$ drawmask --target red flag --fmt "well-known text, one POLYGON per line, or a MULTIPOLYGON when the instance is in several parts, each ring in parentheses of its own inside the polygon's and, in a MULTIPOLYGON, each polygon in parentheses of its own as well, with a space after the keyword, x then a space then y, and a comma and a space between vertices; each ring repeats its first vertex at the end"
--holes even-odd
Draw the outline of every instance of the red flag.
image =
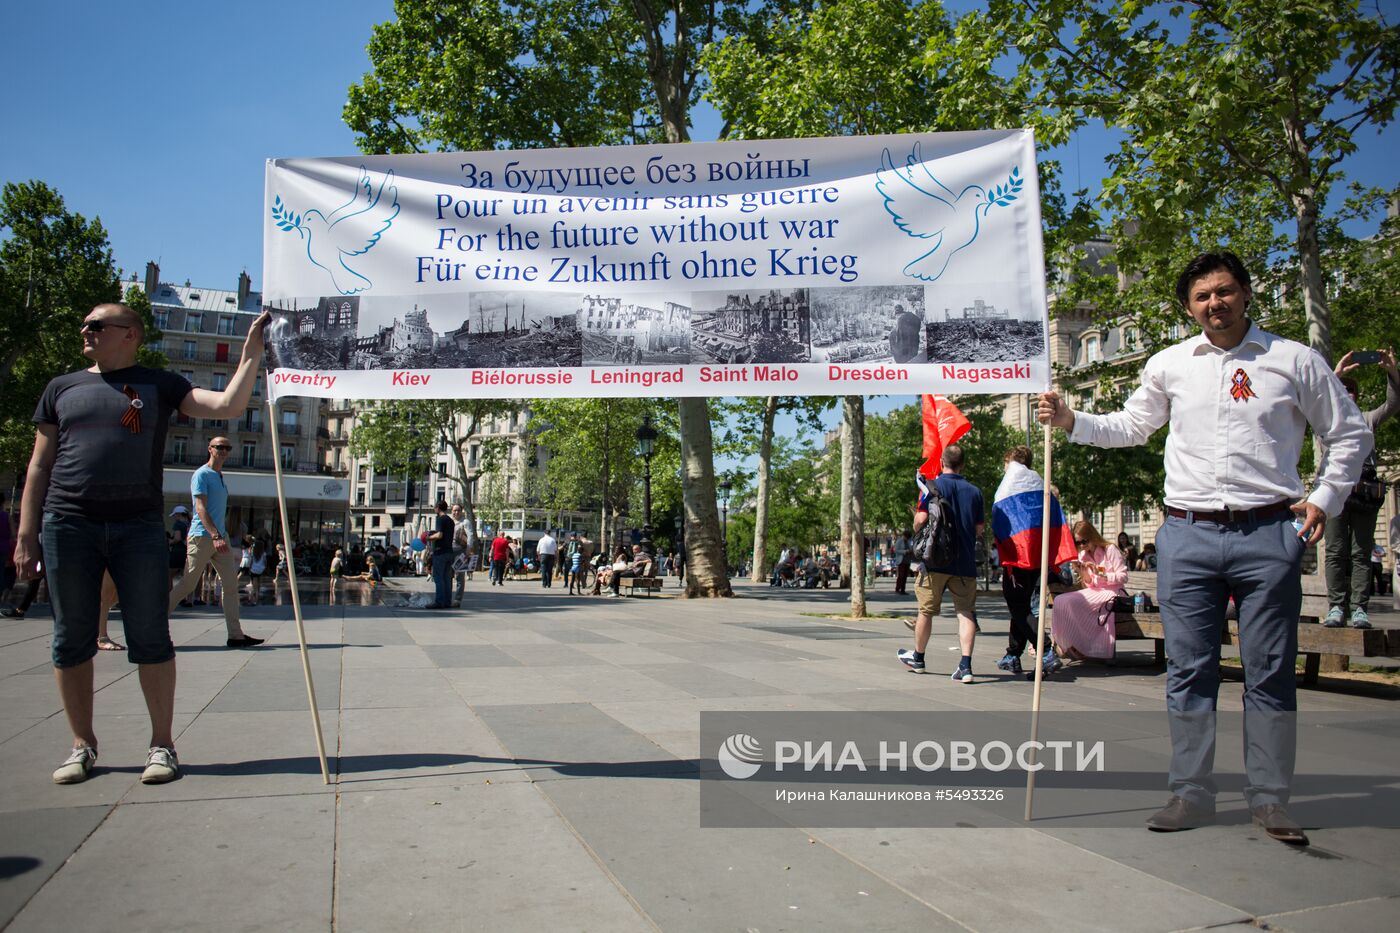
POLYGON ((957 440, 970 430, 970 423, 963 413, 944 396, 924 394, 922 398, 923 451, 925 460, 919 470, 920 474, 932 480, 941 472, 941 458, 943 449, 957 440))

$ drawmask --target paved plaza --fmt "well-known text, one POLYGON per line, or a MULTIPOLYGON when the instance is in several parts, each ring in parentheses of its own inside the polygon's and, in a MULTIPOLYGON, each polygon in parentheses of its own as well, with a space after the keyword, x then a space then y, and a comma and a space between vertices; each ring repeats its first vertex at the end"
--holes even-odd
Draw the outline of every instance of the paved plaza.
MULTIPOLYGON (((48 612, 0 625, 0 927, 13 933, 75 929, 110 931, 687 930, 1180 930, 1204 928, 1337 931, 1393 929, 1400 904, 1400 831, 1358 826, 1310 828, 1311 848, 1289 848, 1240 823, 1163 836, 1138 828, 700 828, 700 771, 712 768, 716 750, 700 748, 699 713, 709 710, 1028 710, 1031 685, 995 672, 1008 624, 999 593, 982 595, 974 686, 952 683, 954 623, 936 619, 928 677, 905 673, 893 656, 910 638, 899 620, 840 622, 818 614, 844 611, 846 594, 735 585, 740 598, 722 601, 580 598, 524 580, 494 589, 478 574, 464 610, 438 613, 383 605, 307 605, 307 636, 333 783, 321 783, 290 607, 245 609, 244 629, 269 641, 259 650, 227 650, 217 609, 183 610, 171 623, 180 654, 175 736, 184 774, 168 786, 139 783, 149 725, 134 669, 123 656, 100 652, 96 663, 99 765, 84 785, 56 786, 48 778, 70 742, 50 667, 48 612)), ((1161 710, 1164 676, 1146 643, 1133 643, 1118 667, 1086 666, 1045 686, 1048 710, 1161 710)), ((1394 723, 1395 703, 1383 695, 1308 689, 1301 706, 1394 723)), ((913 611, 913 597, 894 596, 885 580, 872 593, 871 612, 913 611)), ((1222 707, 1238 708, 1241 684, 1225 686, 1222 707)), ((427 584, 392 581, 388 597, 427 584)), ((1363 765, 1368 741, 1358 732, 1354 753, 1363 765)))

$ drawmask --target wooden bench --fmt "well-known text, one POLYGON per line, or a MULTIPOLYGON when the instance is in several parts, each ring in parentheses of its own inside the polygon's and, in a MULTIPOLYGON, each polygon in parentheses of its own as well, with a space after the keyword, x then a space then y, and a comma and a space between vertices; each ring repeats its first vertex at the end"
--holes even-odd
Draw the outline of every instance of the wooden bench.
MULTIPOLYGON (((1316 623, 1326 613, 1326 585, 1318 575, 1306 575, 1303 579, 1304 596, 1298 631, 1298 651, 1305 659, 1303 684, 1316 685, 1320 672, 1339 672, 1348 670, 1350 657, 1385 657, 1400 656, 1400 630, 1337 628, 1326 628, 1316 623)), ((1154 662, 1163 664, 1166 659, 1163 626, 1159 612, 1116 613, 1115 635, 1120 640, 1149 639, 1154 641, 1154 662)), ((1130 572, 1126 588, 1130 594, 1145 592, 1155 600, 1156 577, 1154 573, 1130 572)), ((1238 621, 1230 618, 1222 635, 1222 645, 1238 644, 1238 621)))
POLYGON ((635 596, 637 589, 643 589, 649 598, 652 591, 662 590, 663 578, 657 577, 623 577, 620 582, 620 586, 628 588, 630 596, 635 596))

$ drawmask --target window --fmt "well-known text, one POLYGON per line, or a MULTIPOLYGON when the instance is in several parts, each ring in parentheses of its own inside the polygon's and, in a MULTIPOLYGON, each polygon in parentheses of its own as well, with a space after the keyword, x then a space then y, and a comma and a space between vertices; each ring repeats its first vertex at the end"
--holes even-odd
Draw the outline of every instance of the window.
POLYGON ((285 444, 281 446, 280 457, 281 465, 284 470, 291 469, 295 466, 295 445, 285 444))
POLYGON ((217 343, 215 349, 214 361, 220 363, 224 363, 228 362, 230 345, 227 343, 217 343))
POLYGON ((1168 329, 1168 338, 1172 340, 1180 340, 1183 336, 1183 326, 1179 323, 1172 323, 1168 329))
POLYGON ((481 449, 479 444, 472 444, 469 449, 469 453, 467 465, 469 469, 477 469, 479 464, 480 451, 481 449))
POLYGON ((366 505, 366 490, 362 487, 357 490, 356 499, 356 506, 362 506, 366 505))
POLYGON ((202 331, 202 323, 203 319, 202 312, 191 311, 186 313, 186 325, 185 330, 193 332, 198 332, 202 331))
POLYGON ((188 452, 188 444, 189 442, 187 437, 174 437, 172 447, 173 462, 178 463, 184 462, 188 452))
POLYGON ((181 370, 180 375, 187 381, 194 385, 196 384, 195 379, 195 374, 193 371, 185 370, 181 370))
POLYGON ((169 323, 169 309, 160 308, 153 311, 155 323, 157 328, 163 330, 168 329, 169 323))
POLYGON ((242 430, 247 431, 262 431, 258 408, 248 408, 245 413, 242 426, 242 430))
POLYGON ((349 326, 352 322, 352 308, 350 302, 346 301, 341 303, 339 310, 339 326, 349 326))
POLYGON ((282 409, 280 412, 280 424, 282 428, 293 431, 297 428, 298 422, 298 412, 294 409, 282 409))
POLYGON ((252 393, 254 397, 259 397, 262 395, 263 387, 263 376, 261 375, 256 377, 254 389, 252 393))
POLYGON ((1124 348, 1125 352, 1135 352, 1139 347, 1139 336, 1137 327, 1128 327, 1124 329, 1123 336, 1124 348))
POLYGON ((221 335, 232 335, 235 333, 234 324, 234 318, 230 315, 220 315, 218 323, 217 333, 221 335))
POLYGON ((193 360, 197 358, 197 342, 192 340, 185 340, 183 343, 183 358, 187 360, 193 360))
POLYGON ((242 445, 242 451, 241 462, 244 467, 254 467, 256 459, 257 443, 245 441, 242 445))
POLYGON ((211 374, 211 388, 215 391, 223 391, 227 384, 227 373, 216 372, 211 374))
POLYGON ((368 467, 362 465, 359 469, 359 483, 364 484, 369 482, 368 467))
POLYGON ((1095 336, 1090 336, 1085 339, 1084 344, 1083 363, 1087 365, 1101 360, 1099 337, 1095 336))

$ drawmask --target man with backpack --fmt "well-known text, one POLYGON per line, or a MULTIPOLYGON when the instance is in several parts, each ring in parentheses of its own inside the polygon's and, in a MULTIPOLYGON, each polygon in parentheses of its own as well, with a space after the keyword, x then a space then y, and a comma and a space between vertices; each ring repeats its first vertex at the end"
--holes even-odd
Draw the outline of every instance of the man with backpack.
POLYGON ((951 592, 958 621, 961 658, 952 680, 970 685, 973 681, 971 658, 976 632, 974 617, 977 588, 974 544, 984 529, 984 501, 982 491, 963 477, 964 452, 959 445, 951 444, 942 449, 941 474, 921 495, 915 519, 915 544, 910 566, 916 573, 915 591, 918 604, 914 649, 900 649, 898 657, 913 673, 925 672, 925 651, 931 635, 932 616, 939 614, 944 590, 951 592))

